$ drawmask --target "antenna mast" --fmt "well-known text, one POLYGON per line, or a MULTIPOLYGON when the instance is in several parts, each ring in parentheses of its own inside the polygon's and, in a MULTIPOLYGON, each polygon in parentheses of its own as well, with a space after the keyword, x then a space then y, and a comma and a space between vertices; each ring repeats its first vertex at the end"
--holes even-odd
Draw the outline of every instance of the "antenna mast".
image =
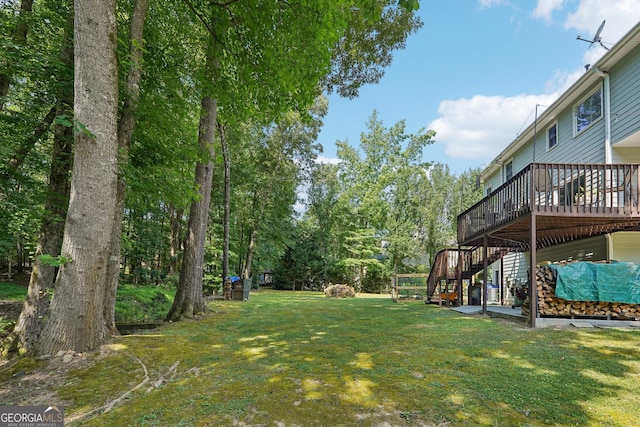
POLYGON ((604 27, 606 21, 604 20, 603 20, 597 31, 594 36, 593 39, 587 39, 583 38, 579 35, 577 36, 577 40, 579 40, 584 41, 589 43, 589 49, 594 43, 598 43, 604 48, 608 51, 609 49, 603 43, 601 39, 600 33, 601 33, 604 27))

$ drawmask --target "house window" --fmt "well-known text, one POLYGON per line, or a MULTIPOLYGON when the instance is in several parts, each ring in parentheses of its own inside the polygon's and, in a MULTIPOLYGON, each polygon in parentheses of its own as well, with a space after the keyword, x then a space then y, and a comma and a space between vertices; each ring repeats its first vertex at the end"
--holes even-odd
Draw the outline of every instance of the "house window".
POLYGON ((492 191, 492 187, 490 186, 486 188, 486 194, 488 197, 489 193, 490 195, 492 191))
POLYGON ((575 119, 575 134, 578 134, 602 117, 603 112, 602 101, 602 89, 600 86, 597 90, 575 107, 574 111, 575 119))
POLYGON ((510 180, 513 176, 513 161, 509 161, 505 166, 505 181, 506 181, 510 180))
POLYGON ((558 145, 558 125, 556 121, 551 127, 547 129, 547 150, 551 150, 553 148, 558 145))

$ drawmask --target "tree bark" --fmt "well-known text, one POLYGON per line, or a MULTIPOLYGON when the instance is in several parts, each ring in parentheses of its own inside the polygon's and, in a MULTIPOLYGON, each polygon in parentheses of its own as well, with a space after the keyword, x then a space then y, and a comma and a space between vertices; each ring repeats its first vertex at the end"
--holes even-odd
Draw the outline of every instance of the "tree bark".
POLYGON ((76 123, 87 127, 75 133, 74 161, 69 204, 61 253, 69 261, 60 267, 55 284, 55 292, 51 300, 49 317, 45 321, 36 349, 37 354, 53 354, 60 350, 86 351, 94 349, 108 338, 109 326, 104 313, 110 309, 105 306, 105 291, 111 251, 111 235, 116 205, 117 181, 117 115, 118 79, 116 51, 116 0, 86 0, 74 3, 74 109, 76 123))
POLYGON ((197 162, 195 181, 198 191, 198 197, 191 204, 180 277, 174 302, 166 318, 167 321, 176 321, 185 318, 190 318, 197 314, 204 312, 206 308, 203 293, 203 277, 204 251, 212 186, 215 128, 217 113, 216 101, 212 97, 206 96, 202 99, 199 132, 199 147, 206 160, 197 162))
MULTIPOLYGON (((127 165, 131 140, 136 122, 136 112, 140 95, 140 84, 142 75, 143 41, 144 26, 149 0, 136 0, 130 24, 130 48, 129 69, 124 97, 123 107, 118 126, 118 165, 120 172, 127 165)), ((119 278, 122 235, 122 224, 124 213, 127 185, 125 175, 121 172, 118 177, 116 204, 113 226, 111 233, 111 252, 107 275, 107 282, 105 292, 104 317, 110 334, 118 333, 115 325, 115 301, 119 278)))

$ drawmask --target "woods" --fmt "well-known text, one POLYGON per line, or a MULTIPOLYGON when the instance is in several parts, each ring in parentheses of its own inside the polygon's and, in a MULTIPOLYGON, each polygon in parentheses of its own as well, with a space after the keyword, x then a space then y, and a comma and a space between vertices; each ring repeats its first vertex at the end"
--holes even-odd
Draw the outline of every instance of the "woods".
POLYGON ((341 142, 338 164, 322 164, 315 161, 322 148, 316 140, 328 107, 324 92, 355 98, 363 84, 375 84, 407 37, 423 25, 416 16, 417 1, 333 1, 316 4, 276 2, 256 8, 251 2, 147 1, 72 2, 65 0, 3 2, 0 9, 2 37, 0 64, 0 176, 0 252, 7 276, 31 272, 29 291, 20 320, 1 348, 4 356, 17 353, 50 354, 60 350, 86 351, 95 348, 116 332, 113 312, 118 283, 177 286, 176 298, 166 320, 192 317, 205 310, 204 295, 220 288, 227 274, 255 280, 263 271, 274 271, 282 287, 318 288, 330 282, 350 282, 362 289, 376 289, 388 273, 403 268, 424 268, 424 263, 410 261, 432 253, 455 239, 454 212, 474 200, 474 170, 455 178, 444 165, 430 165, 423 150, 436 138, 430 130, 406 135, 403 122, 386 129, 373 112, 359 150, 341 142), (458 199, 457 187, 467 189, 469 196, 458 199))

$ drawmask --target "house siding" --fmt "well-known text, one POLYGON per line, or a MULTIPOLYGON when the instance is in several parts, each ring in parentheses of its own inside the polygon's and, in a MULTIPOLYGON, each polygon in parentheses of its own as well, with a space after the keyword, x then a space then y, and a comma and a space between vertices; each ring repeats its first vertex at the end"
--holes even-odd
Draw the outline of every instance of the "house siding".
POLYGON ((611 139, 613 144, 639 131, 640 129, 640 45, 634 49, 621 61, 609 71, 611 76, 611 139))
MULTIPOLYGON (((507 288, 517 284, 521 284, 523 285, 527 283, 528 279, 529 258, 522 253, 512 253, 514 254, 509 254, 504 257, 502 265, 503 271, 502 270, 503 282, 507 288)), ((499 267, 500 263, 496 263, 498 267, 494 267, 494 270, 499 267)))
POLYGON ((504 183, 504 165, 513 160, 513 174, 516 174, 532 162, 569 163, 605 163, 605 141, 606 137, 604 116, 593 123, 579 134, 574 135, 574 118, 573 107, 603 85, 601 81, 596 85, 591 87, 581 95, 571 107, 562 111, 551 119, 541 123, 535 137, 535 143, 526 144, 514 154, 512 158, 503 160, 503 166, 486 179, 484 183, 485 193, 489 187, 494 190, 504 183), (547 150, 547 130, 557 121, 558 127, 558 145, 551 150, 547 150))

